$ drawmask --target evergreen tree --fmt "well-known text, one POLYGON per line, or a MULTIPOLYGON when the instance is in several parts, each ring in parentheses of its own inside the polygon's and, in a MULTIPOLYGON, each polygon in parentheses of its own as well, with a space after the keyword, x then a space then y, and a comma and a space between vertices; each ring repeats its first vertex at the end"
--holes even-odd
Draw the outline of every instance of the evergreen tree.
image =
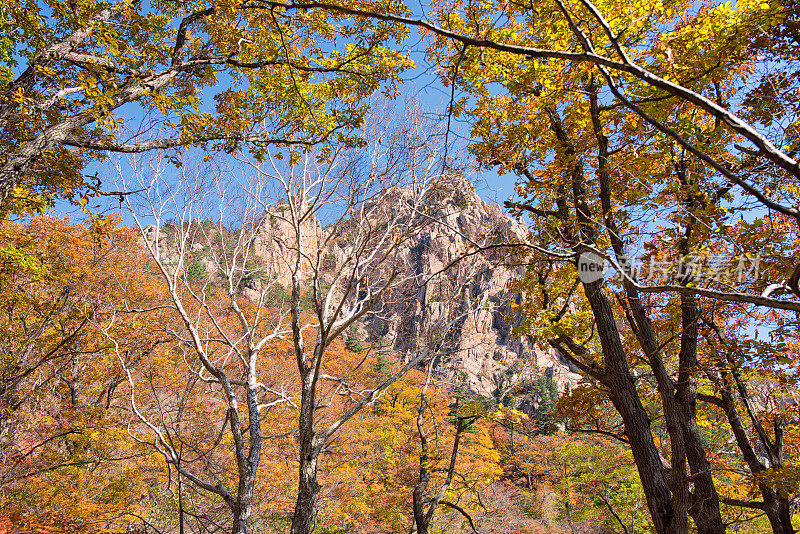
POLYGON ((542 434, 553 434, 557 429, 554 418, 554 413, 555 405, 559 395, 557 382, 551 376, 547 375, 543 375, 537 380, 535 393, 538 404, 536 414, 539 431, 542 434))

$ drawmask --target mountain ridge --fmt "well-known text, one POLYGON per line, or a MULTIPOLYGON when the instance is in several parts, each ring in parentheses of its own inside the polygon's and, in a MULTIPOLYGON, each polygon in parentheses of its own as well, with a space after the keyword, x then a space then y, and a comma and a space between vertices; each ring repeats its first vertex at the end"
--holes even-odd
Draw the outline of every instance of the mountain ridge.
MULTIPOLYGON (((524 273, 524 267, 509 266, 501 249, 489 249, 466 256, 464 252, 481 244, 504 242, 524 242, 529 232, 524 223, 506 215, 498 205, 484 202, 467 181, 455 178, 429 192, 423 202, 425 213, 412 215, 433 220, 432 224, 420 224, 422 231, 400 244, 399 256, 408 279, 418 281, 399 288, 394 297, 383 302, 351 330, 350 337, 360 344, 390 348, 399 354, 407 354, 419 348, 428 333, 447 326, 436 369, 450 380, 461 383, 478 395, 501 399, 515 386, 544 374, 554 379, 562 392, 574 386, 580 379, 554 349, 538 347, 530 336, 514 333, 522 318, 507 304, 520 298, 512 284, 524 273)), ((255 255, 285 288, 291 276, 282 261, 282 249, 297 243, 289 243, 292 232, 276 213, 264 215, 253 237, 255 255)), ((325 241, 322 224, 310 217, 302 222, 304 245, 313 250, 325 241)), ((326 260, 335 265, 341 261, 346 242, 339 239, 321 248, 326 260)), ((387 198, 400 205, 405 193, 400 190, 387 198)), ((245 289, 244 294, 256 299, 261 286, 245 289)), ((323 272, 323 283, 333 275, 323 272)))

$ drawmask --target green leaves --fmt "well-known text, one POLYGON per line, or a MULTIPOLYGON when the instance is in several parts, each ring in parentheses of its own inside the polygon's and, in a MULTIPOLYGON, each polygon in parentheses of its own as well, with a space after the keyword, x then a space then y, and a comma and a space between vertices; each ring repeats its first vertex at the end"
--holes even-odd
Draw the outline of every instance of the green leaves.
POLYGON ((106 150, 132 152, 191 145, 233 153, 251 145, 260 148, 270 145, 303 147, 356 138, 367 109, 364 102, 378 89, 395 96, 401 73, 414 63, 388 44, 406 38, 409 29, 399 24, 331 15, 322 10, 294 12, 254 4, 245 9, 238 2, 169 2, 96 4, 88 0, 76 0, 69 3, 52 2, 41 13, 34 2, 0 4, 0 28, 6 28, 0 46, 0 142, 5 156, 0 162, 0 209, 22 215, 29 211, 25 197, 40 196, 44 205, 59 197, 69 198, 87 187, 81 172, 90 161, 104 159, 106 150), (154 110, 163 117, 134 136, 122 133, 129 121, 149 116, 154 110), (16 69, 16 65, 21 50, 27 50, 28 65, 16 69))

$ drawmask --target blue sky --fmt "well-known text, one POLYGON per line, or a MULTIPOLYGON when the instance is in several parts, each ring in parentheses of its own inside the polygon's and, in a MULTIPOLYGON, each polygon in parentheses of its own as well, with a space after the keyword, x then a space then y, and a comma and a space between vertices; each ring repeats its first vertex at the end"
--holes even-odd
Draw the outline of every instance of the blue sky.
MULTIPOLYGON (((442 116, 446 114, 452 91, 440 82, 435 72, 435 66, 429 62, 424 53, 424 44, 418 31, 412 28, 409 38, 401 44, 414 60, 417 66, 403 74, 404 83, 400 87, 399 101, 416 100, 423 113, 433 116, 442 116)), ((470 178, 474 183, 478 194, 487 202, 500 204, 512 194, 515 176, 507 174, 501 177, 493 170, 478 172, 472 172, 470 178)), ((458 164, 463 165, 468 157, 465 146, 469 144, 469 126, 465 120, 453 117, 450 123, 448 148, 451 158, 454 153, 458 154, 458 164)), ((109 191, 117 190, 113 184, 114 169, 109 164, 93 164, 85 170, 85 174, 92 175, 96 173, 101 178, 104 190, 109 191)), ((133 130, 143 120, 141 114, 142 108, 135 104, 130 104, 119 110, 119 114, 127 120, 133 130)), ((116 197, 101 197, 90 201, 91 211, 119 211, 119 203, 116 197)), ((68 215, 79 220, 85 216, 79 209, 65 202, 59 202, 52 211, 52 215, 62 217, 68 215)), ((208 90, 204 96, 209 109, 212 104, 211 97, 219 90, 230 84, 231 78, 223 74, 218 77, 219 82, 216 88, 208 90)), ((217 154, 213 157, 231 159, 223 154, 217 154)), ((472 162, 466 162, 471 166, 472 162)))

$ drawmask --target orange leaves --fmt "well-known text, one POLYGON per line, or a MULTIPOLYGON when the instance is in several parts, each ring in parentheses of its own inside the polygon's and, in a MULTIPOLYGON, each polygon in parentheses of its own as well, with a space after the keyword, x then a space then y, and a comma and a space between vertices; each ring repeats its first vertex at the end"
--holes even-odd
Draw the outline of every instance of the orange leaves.
MULTIPOLYGON (((325 517, 331 526, 345 527, 357 532, 395 531, 407 529, 412 520, 411 495, 414 487, 419 482, 420 442, 416 424, 420 399, 420 392, 424 377, 419 372, 412 372, 393 385, 377 400, 372 408, 364 411, 358 420, 333 443, 331 456, 325 459, 321 506, 331 515, 325 517)), ((459 502, 468 510, 478 505, 474 498, 499 476, 499 455, 484 424, 479 422, 462 436, 456 470, 458 474, 445 500, 459 502)), ((430 482, 430 488, 439 487, 448 464, 456 428, 448 416, 451 401, 448 389, 428 390, 423 426, 428 435, 428 469, 437 471, 430 482)), ((375 361, 369 358, 364 366, 373 366, 375 361)), ((442 508, 438 513, 447 514, 449 510, 442 508)))
POLYGON ((0 485, 4 489, 2 506, 24 506, 35 512, 19 520, 33 529, 40 528, 54 532, 102 532, 121 513, 137 511, 139 498, 147 491, 141 480, 151 469, 139 461, 147 457, 125 430, 126 412, 118 410, 118 395, 124 393, 118 360, 97 328, 112 325, 121 332, 128 332, 128 351, 139 351, 149 341, 128 306, 148 307, 147 299, 154 297, 138 246, 131 232, 117 227, 118 218, 94 218, 89 226, 72 225, 58 219, 38 218, 23 226, 4 221, 0 249, 5 251, 0 275, 4 282, 0 291, 2 342, 0 417, 5 442, 0 461, 0 485))

